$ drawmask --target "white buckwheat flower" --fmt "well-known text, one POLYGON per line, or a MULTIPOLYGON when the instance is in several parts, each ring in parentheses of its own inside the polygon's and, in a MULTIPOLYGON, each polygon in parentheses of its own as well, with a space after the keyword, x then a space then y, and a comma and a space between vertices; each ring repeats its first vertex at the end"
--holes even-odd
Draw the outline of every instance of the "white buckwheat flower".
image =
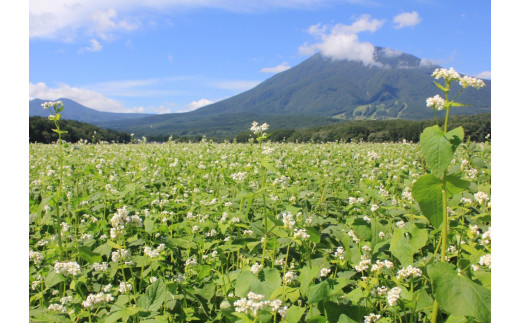
POLYGON ((121 250, 117 250, 111 253, 111 258, 113 262, 119 262, 120 260, 123 261, 129 258, 130 256, 130 254, 128 250, 122 249, 121 250))
POLYGON ((345 256, 345 251, 343 247, 341 246, 339 247, 338 247, 336 251, 333 255, 333 256, 339 260, 343 260, 345 256))
POLYGON ((408 265, 407 267, 400 269, 397 273, 397 280, 399 280, 410 277, 411 276, 416 277, 420 277, 422 276, 422 272, 421 269, 411 266, 413 265, 408 265))
POLYGON ((101 292, 97 294, 89 294, 86 300, 82 302, 82 306, 86 308, 91 308, 95 305, 102 303, 107 303, 113 301, 114 301, 114 299, 111 294, 106 294, 103 292, 101 292))
POLYGON ((486 84, 480 79, 468 76, 465 76, 460 79, 459 84, 464 88, 468 87, 469 86, 478 89, 485 87, 486 84))
POLYGON ((253 274, 257 275, 260 271, 262 269, 262 265, 255 262, 255 264, 251 266, 251 270, 253 273, 253 274))
POLYGON ((74 261, 75 262, 56 262, 54 265, 54 269, 56 273, 62 273, 65 275, 70 275, 75 276, 79 274, 80 272, 80 267, 78 263, 74 261))
POLYGON ((283 212, 282 215, 284 226, 285 227, 289 229, 292 229, 296 223, 294 219, 293 214, 290 212, 283 212))
POLYGON ((48 307, 48 309, 52 311, 56 311, 64 313, 67 311, 65 307, 61 304, 59 304, 53 303, 55 304, 50 304, 48 307))
POLYGON ((284 278, 283 280, 286 285, 288 285, 290 284, 297 279, 297 275, 292 271, 288 271, 284 276, 284 278))
POLYGON ((364 323, 372 323, 378 321, 381 317, 381 315, 379 314, 370 313, 369 315, 365 316, 364 317, 364 323))
POLYGON ((426 106, 436 110, 443 110, 445 107, 445 100, 441 97, 438 95, 433 96, 435 97, 430 97, 426 99, 426 106))
POLYGON ((398 287, 394 287, 389 291, 387 295, 387 299, 389 306, 394 306, 396 305, 398 300, 399 300, 400 294, 402 290, 398 287))
POLYGON ((32 260, 35 266, 38 267, 40 267, 39 266, 43 260, 43 257, 40 252, 36 251, 29 250, 29 260, 32 260))
POLYGON ((120 282, 119 289, 118 288, 119 293, 126 293, 131 291, 132 289, 132 284, 127 282, 120 282))
POLYGON ((366 258, 363 256, 362 256, 360 261, 358 265, 354 267, 357 272, 361 272, 364 271, 368 269, 370 264, 371 264, 371 260, 366 258))
POLYGON ((325 267, 321 269, 320 272, 320 277, 326 277, 330 274, 331 270, 332 269, 326 268, 325 267))
POLYGON ((489 254, 487 255, 485 255, 480 258, 479 263, 482 266, 486 266, 490 268, 491 270, 491 255, 489 254))
POLYGON ((98 263, 97 262, 93 264, 92 267, 95 272, 104 272, 108 270, 108 263, 104 262, 100 263, 98 263))
POLYGON ((307 232, 306 229, 298 229, 300 230, 294 229, 294 238, 298 238, 304 241, 310 238, 310 236, 307 232))

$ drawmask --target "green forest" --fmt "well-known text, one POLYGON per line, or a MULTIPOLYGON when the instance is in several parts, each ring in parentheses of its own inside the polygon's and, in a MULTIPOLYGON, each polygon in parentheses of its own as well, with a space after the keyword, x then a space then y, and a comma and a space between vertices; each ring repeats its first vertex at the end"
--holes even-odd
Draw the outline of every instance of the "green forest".
MULTIPOLYGON (((340 141, 349 142, 354 141, 377 142, 398 142, 404 140, 411 142, 418 142, 423 129, 434 124, 436 120, 413 120, 393 119, 391 120, 353 120, 329 125, 300 129, 274 129, 269 132, 269 140, 273 142, 331 142, 340 141)), ((107 142, 126 143, 131 142, 132 138, 130 134, 101 128, 82 122, 67 120, 62 120, 62 128, 69 132, 62 137, 65 141, 74 143, 82 139, 92 143, 103 141, 107 142)), ((491 113, 473 115, 453 116, 449 121, 449 127, 454 128, 460 126, 464 128, 466 133, 465 138, 478 142, 485 141, 487 136, 491 133, 491 113)), ((29 142, 51 143, 56 141, 57 135, 52 131, 53 123, 43 117, 29 117, 29 142)), ((195 136, 147 136, 147 142, 164 142, 170 139, 179 142, 200 142, 204 136, 199 135, 195 136)), ((253 137, 250 131, 244 131, 233 137, 225 138, 214 138, 210 136, 205 138, 217 142, 228 141, 247 142, 253 137)))
MULTIPOLYGON (((87 123, 70 120, 60 120, 61 129, 68 132, 62 136, 62 139, 68 142, 75 143, 81 140, 86 140, 90 143, 105 142, 126 143, 130 142, 131 138, 130 134, 123 132, 118 132, 111 130, 101 128, 87 123)), ((52 143, 56 141, 59 136, 52 130, 55 126, 53 122, 43 117, 35 116, 29 118, 29 142, 48 143, 52 143)))

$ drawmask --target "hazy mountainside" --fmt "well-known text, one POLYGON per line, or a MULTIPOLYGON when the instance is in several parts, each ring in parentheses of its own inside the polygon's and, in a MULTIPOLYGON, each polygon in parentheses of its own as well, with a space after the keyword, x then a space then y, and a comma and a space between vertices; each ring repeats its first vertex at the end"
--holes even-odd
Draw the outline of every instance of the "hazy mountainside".
MULTIPOLYGON (((66 108, 62 111, 62 119, 73 120, 95 124, 102 122, 143 118, 152 114, 136 113, 118 113, 104 112, 86 107, 72 100, 64 98, 58 100, 61 100, 66 108)), ((49 100, 34 99, 29 102, 29 117, 36 116, 47 117, 50 113, 50 111, 44 110, 41 106, 42 103, 49 100)))
MULTIPOLYGON (((425 98, 440 92, 433 83, 431 75, 436 66, 423 66, 420 59, 408 54, 393 55, 381 48, 376 51, 376 61, 380 62, 382 66, 366 66, 359 62, 343 60, 332 61, 317 54, 298 65, 267 80, 253 89, 233 97, 202 108, 195 112, 204 114, 250 112, 269 114, 295 114, 318 115, 326 117, 338 117, 343 119, 370 118, 380 119, 389 118, 421 119, 431 117, 431 111, 425 107, 425 98)), ((469 88, 460 100, 472 104, 472 108, 458 109, 458 113, 482 113, 490 111, 490 82, 486 81, 489 86, 479 91, 469 88)))
MULTIPOLYGON (((103 127, 135 133, 136 136, 147 135, 204 135, 216 137, 234 135, 249 128, 252 120, 270 123, 272 129, 288 128, 293 129, 323 125, 345 120, 382 119, 423 119, 432 118, 433 113, 425 104, 426 98, 440 93, 439 89, 434 85, 431 75, 436 66, 422 64, 420 59, 414 56, 377 47, 375 54, 376 65, 367 66, 358 61, 340 60, 332 60, 316 54, 298 65, 284 72, 277 74, 250 90, 191 112, 156 115, 130 119, 125 113, 125 121, 114 116, 110 119, 98 119, 90 122, 103 127)), ((472 106, 453 109, 452 114, 490 113, 491 103, 491 81, 485 80, 487 86, 481 90, 467 89, 458 100, 472 106)), ((458 89, 458 85, 452 85, 455 93, 458 89)))

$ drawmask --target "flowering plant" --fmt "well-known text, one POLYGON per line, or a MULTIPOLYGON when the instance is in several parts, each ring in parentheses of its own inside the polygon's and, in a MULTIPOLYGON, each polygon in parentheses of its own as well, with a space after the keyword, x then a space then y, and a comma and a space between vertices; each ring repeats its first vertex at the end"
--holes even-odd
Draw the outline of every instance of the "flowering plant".
POLYGON ((486 311, 490 306, 490 292, 469 279, 453 283, 454 279, 458 280, 459 273, 455 265, 447 263, 447 246, 450 222, 449 214, 448 199, 467 190, 471 182, 461 178, 460 174, 449 169, 457 149, 464 139, 464 129, 460 127, 448 131, 448 121, 450 108, 464 106, 464 104, 455 101, 464 90, 469 87, 480 89, 486 85, 482 80, 467 76, 463 77, 453 69, 437 68, 432 75, 435 79, 444 79, 444 86, 434 81, 437 87, 444 93, 444 98, 438 95, 426 99, 426 105, 436 111, 446 111, 443 129, 437 125, 426 128, 420 136, 420 147, 430 173, 424 175, 417 179, 412 187, 412 195, 418 203, 423 214, 434 227, 441 228, 440 247, 440 260, 432 259, 433 263, 427 267, 428 274, 432 280, 433 290, 435 298, 431 319, 432 322, 436 322, 439 311, 439 307, 447 313, 463 313, 483 321, 490 319, 490 311, 486 311), (453 308, 453 296, 459 294, 458 298, 473 299, 478 300, 477 307, 465 308, 453 308), (460 89, 453 98, 449 98, 452 82, 459 82, 460 89), (455 277, 452 273, 458 273, 455 277))

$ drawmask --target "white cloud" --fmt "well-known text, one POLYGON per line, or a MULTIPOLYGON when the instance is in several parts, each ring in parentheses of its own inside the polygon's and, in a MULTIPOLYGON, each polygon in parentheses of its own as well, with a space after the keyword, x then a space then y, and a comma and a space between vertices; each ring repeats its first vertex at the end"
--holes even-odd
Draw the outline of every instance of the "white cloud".
POLYGON ((438 65, 436 62, 436 61, 424 58, 422 58, 419 65, 422 67, 432 67, 438 65))
POLYGON ((403 54, 403 52, 399 50, 395 50, 390 48, 384 48, 382 51, 384 55, 386 55, 388 57, 395 57, 399 56, 403 54))
POLYGON ((263 68, 262 67, 261 72, 266 73, 279 73, 287 70, 291 68, 291 67, 287 62, 283 62, 283 63, 274 67, 269 67, 263 68))
POLYGON ((31 100, 37 98, 45 100, 55 100, 61 98, 67 98, 77 102, 85 106, 96 110, 108 112, 128 113, 131 112, 143 112, 143 107, 130 108, 126 108, 122 102, 120 101, 108 98, 100 93, 87 89, 72 87, 66 84, 61 84, 56 88, 50 88, 43 82, 39 82, 35 84, 29 82, 29 96, 31 100))
POLYGON ((91 45, 90 47, 86 47, 79 50, 79 54, 80 53, 87 51, 92 52, 96 52, 102 50, 103 47, 102 46, 96 39, 91 39, 90 41, 91 45))
POLYGON ((360 42, 357 33, 366 31, 375 32, 384 25, 384 20, 372 18, 368 15, 363 15, 351 25, 335 24, 327 34, 328 28, 319 24, 311 26, 307 31, 312 35, 320 39, 320 42, 310 45, 306 43, 299 48, 299 54, 308 55, 319 51, 323 56, 339 60, 346 59, 360 61, 366 65, 377 64, 374 59, 374 54, 375 48, 370 42, 360 42))
POLYGON ((193 101, 187 105, 187 109, 180 111, 177 112, 186 112, 193 111, 199 108, 210 104, 215 103, 215 101, 212 101, 204 98, 197 101, 193 101))
POLYGON ((416 11, 412 12, 406 12, 398 15, 393 18, 394 26, 394 28, 399 29, 406 27, 411 27, 416 25, 420 23, 422 19, 416 11))
POLYGON ((484 71, 476 75, 477 78, 486 79, 491 80, 491 71, 484 71))
MULTIPOLYGON (((90 0, 86 1, 68 0, 29 0, 29 32, 30 38, 36 37, 49 38, 72 41, 80 34, 84 34, 90 37, 94 36, 106 40, 112 38, 116 32, 132 31, 144 25, 142 21, 149 19, 149 12, 179 12, 202 8, 215 8, 233 12, 254 12, 270 10, 281 8, 315 8, 323 5, 327 2, 323 0, 287 0, 283 1, 273 0, 244 1, 228 0, 149 0, 145 1, 131 0, 90 0)), ((371 4, 374 0, 346 0, 349 2, 359 4, 371 4)))
POLYGON ((103 40, 108 40, 112 37, 110 33, 116 31, 129 31, 139 28, 139 23, 135 18, 133 22, 127 19, 116 21, 117 13, 115 9, 112 8, 105 11, 100 10, 95 12, 92 16, 93 25, 92 28, 95 34, 99 35, 103 40))

